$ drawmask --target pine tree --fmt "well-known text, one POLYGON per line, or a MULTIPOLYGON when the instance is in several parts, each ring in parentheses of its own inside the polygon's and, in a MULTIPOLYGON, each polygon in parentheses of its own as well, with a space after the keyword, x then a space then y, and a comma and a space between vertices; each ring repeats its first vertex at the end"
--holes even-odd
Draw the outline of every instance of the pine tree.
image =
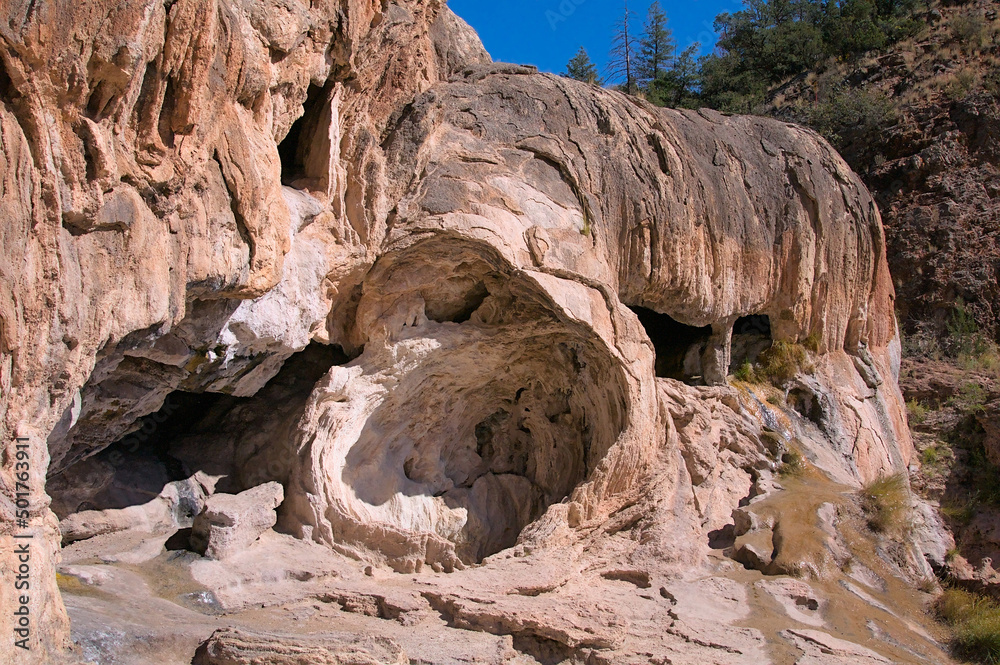
POLYGON ((580 81, 593 84, 600 85, 601 81, 598 75, 596 67, 590 58, 585 48, 581 46, 576 54, 568 63, 564 76, 580 81))
POLYGON ((665 74, 673 59, 676 46, 671 30, 667 26, 668 19, 661 6, 659 0, 654 0, 649 9, 645 24, 645 30, 639 41, 639 50, 636 68, 638 85, 645 90, 649 90, 651 84, 665 74))
POLYGON ((624 13, 616 24, 607 70, 607 80, 622 82, 622 89, 629 94, 636 94, 638 90, 636 75, 637 58, 639 45, 633 28, 634 12, 630 11, 626 1, 624 13))
POLYGON ((672 93, 670 106, 676 107, 687 106, 693 101, 693 97, 698 81, 699 64, 697 60, 697 56, 701 43, 695 42, 688 47, 675 59, 665 77, 669 83, 672 93))
POLYGON ((690 108, 698 105, 698 94, 700 66, 697 56, 701 43, 695 42, 675 57, 670 65, 662 75, 650 83, 646 93, 649 101, 656 105, 677 108, 685 107, 690 108))

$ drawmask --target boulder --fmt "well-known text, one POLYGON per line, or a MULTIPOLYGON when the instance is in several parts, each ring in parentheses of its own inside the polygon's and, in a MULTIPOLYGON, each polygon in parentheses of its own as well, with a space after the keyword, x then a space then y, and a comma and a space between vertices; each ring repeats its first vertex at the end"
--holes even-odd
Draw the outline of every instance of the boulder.
POLYGON ((195 519, 190 541, 194 550, 211 559, 225 559, 243 550, 255 542, 262 533, 274 526, 277 520, 275 510, 284 499, 283 487, 275 482, 269 482, 236 495, 226 494, 217 494, 208 499, 204 509, 195 519))
POLYGON ((199 472, 187 480, 173 482, 166 485, 160 495, 146 504, 118 509, 83 511, 71 514, 58 523, 64 545, 104 534, 128 530, 136 530, 152 533, 167 530, 192 526, 194 519, 205 507, 207 498, 213 491, 217 479, 199 472))
POLYGON ((397 644, 388 639, 371 637, 348 641, 339 639, 280 635, 228 629, 216 630, 199 648, 192 665, 256 665, 262 663, 273 665, 405 665, 411 661, 397 644))

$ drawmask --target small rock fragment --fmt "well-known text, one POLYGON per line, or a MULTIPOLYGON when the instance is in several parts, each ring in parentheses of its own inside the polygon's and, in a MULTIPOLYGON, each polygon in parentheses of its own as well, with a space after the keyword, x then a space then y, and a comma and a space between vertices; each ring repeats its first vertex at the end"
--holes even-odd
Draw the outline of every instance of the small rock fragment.
POLYGON ((191 545, 194 550, 212 559, 225 559, 249 546, 265 531, 273 527, 277 520, 275 509, 284 499, 283 487, 275 482, 269 482, 236 495, 218 494, 208 499, 204 510, 195 520, 191 537, 191 545))

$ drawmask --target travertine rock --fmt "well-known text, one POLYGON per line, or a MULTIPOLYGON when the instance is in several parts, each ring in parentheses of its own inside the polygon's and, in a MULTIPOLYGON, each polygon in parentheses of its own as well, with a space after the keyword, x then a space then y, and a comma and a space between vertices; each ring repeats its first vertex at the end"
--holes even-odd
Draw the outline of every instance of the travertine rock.
MULTIPOLYGON (((769 315, 775 338, 796 341, 814 334, 829 354, 810 390, 829 395, 832 447, 855 442, 845 476, 867 478, 896 467, 910 455, 904 419, 895 385, 875 383, 873 376, 892 376, 894 323, 880 314, 891 292, 886 274, 867 253, 882 245, 876 212, 868 196, 835 154, 805 131, 757 119, 657 110, 620 96, 516 67, 498 65, 470 71, 420 96, 388 140, 390 200, 398 201, 382 255, 364 281, 348 346, 365 350, 349 367, 335 368, 319 386, 302 422, 300 467, 291 484, 286 526, 321 542, 410 571, 436 562, 448 569, 508 546, 502 531, 513 533, 569 494, 569 508, 550 513, 592 519, 615 506, 613 487, 625 487, 655 446, 656 409, 651 359, 626 303, 654 308, 688 325, 714 325, 700 363, 707 383, 725 381, 720 361, 737 317, 763 312, 769 315), (498 502, 485 497, 508 497, 506 515, 483 512, 498 502), (525 458, 524 467, 495 465, 498 450, 508 459, 525 458), (541 443, 524 458, 524 436, 541 443), (576 487, 583 478, 576 469, 591 470, 591 482, 576 487), (864 376, 844 348, 863 359, 864 376), (724 282, 709 266, 727 266, 724 282), (646 136, 645 142, 622 141, 620 136, 646 136), (542 410, 549 422, 530 422, 542 410), (566 475, 544 476, 549 467, 566 475)), ((714 483, 725 495, 719 526, 729 519, 731 493, 745 495, 751 483, 747 475, 714 483)), ((735 428, 731 447, 753 457, 766 449, 754 436, 740 436, 735 428)), ((694 447, 684 446, 697 486, 703 481, 694 447)))
POLYGON ((225 559, 241 551, 256 541, 263 532, 273 527, 277 520, 274 510, 285 499, 282 486, 274 481, 235 495, 217 493, 206 500, 204 509, 194 520, 191 536, 192 549, 212 559, 225 559))
MULTIPOLYGON (((426 595, 453 622, 529 641, 541 659, 552 645, 577 659, 608 651, 630 663, 651 643, 667 663, 724 651, 721 663, 762 658, 765 640, 759 630, 723 628, 708 615, 645 617, 640 602, 620 619, 610 605, 593 608, 590 586, 571 587, 544 598, 554 581, 588 570, 599 584, 653 587, 653 578, 695 569, 728 526, 740 501, 771 494, 779 457, 796 438, 815 465, 849 486, 907 466, 911 452, 897 381, 899 350, 879 215, 869 194, 832 149, 809 130, 759 118, 659 109, 621 94, 511 65, 493 64, 472 31, 437 1, 265 0, 92 1, 0 9, 0 241, 0 429, 5 440, 21 435, 32 443, 29 522, 38 550, 33 611, 42 623, 32 657, 54 660, 67 641, 66 620, 52 574, 60 537, 43 488, 46 472, 71 507, 85 500, 72 478, 102 488, 116 472, 92 462, 91 476, 76 468, 121 437, 138 433, 174 391, 258 398, 213 412, 224 431, 198 430, 156 452, 186 464, 244 464, 227 479, 234 487, 272 481, 246 494, 211 497, 194 530, 209 556, 226 558, 272 526, 277 504, 283 529, 382 571, 453 571, 483 563, 463 580, 512 596, 494 604, 471 598, 466 587, 426 595), (737 321, 766 316, 771 340, 816 344, 815 373, 794 377, 771 407, 749 390, 726 386, 737 321), (350 358, 316 379, 269 384, 289 358, 311 344, 338 345, 350 358), (645 324, 631 307, 654 311, 691 339, 681 343, 645 324), (674 358, 691 385, 656 374, 674 358), (493 573, 525 584, 488 582, 493 573)), ((0 572, 11 569, 16 459, 7 455, 0 476, 0 572)), ((706 586, 726 608, 745 595, 738 584, 715 580, 706 586)), ((767 342, 739 331, 737 354, 757 353, 767 342)), ((118 528, 119 512, 73 534, 118 528)), ((0 585, 0 606, 9 606, 11 589, 0 585)), ((10 614, 0 614, 0 631, 10 633, 10 614)))
POLYGON ((787 578, 759 581, 756 586, 764 590, 769 594, 779 603, 790 618, 800 623, 816 627, 823 627, 825 623, 823 616, 827 608, 829 601, 824 598, 805 582, 787 578))
POLYGON ((796 665, 863 665, 886 664, 891 662, 878 654, 860 645, 836 638, 826 633, 814 630, 792 629, 785 631, 787 636, 799 648, 804 652, 803 656, 796 661, 796 665))
POLYGON ((218 479, 206 476, 200 472, 188 480, 169 483, 157 498, 143 505, 98 511, 82 511, 71 514, 59 523, 63 544, 86 539, 102 534, 133 529, 142 530, 151 533, 164 529, 191 527, 206 505, 206 499, 212 492, 218 479))
POLYGON ((410 661, 398 646, 389 640, 375 638, 360 640, 354 643, 317 640, 305 640, 299 637, 251 633, 228 629, 223 629, 215 632, 199 650, 193 661, 194 665, 254 665, 265 662, 271 665, 407 665, 410 661))
MULTIPOLYGON (((32 439, 33 497, 30 509, 41 571, 50 571, 59 538, 55 520, 45 512, 44 471, 58 472, 130 431, 140 416, 155 410, 169 391, 178 388, 252 394, 308 339, 328 340, 326 318, 334 300, 344 306, 381 233, 365 216, 385 213, 358 197, 358 184, 378 178, 384 162, 378 143, 390 120, 429 82, 447 77, 463 56, 483 60, 485 53, 470 33, 450 33, 448 12, 432 1, 384 5, 358 0, 319 2, 189 0, 173 3, 97 0, 85 3, 55 2, 35 9, 18 2, 0 7, 0 40, 5 54, 0 67, 0 184, 0 232, 4 249, 0 262, 0 426, 4 442, 17 435, 32 439), (288 145, 285 174, 278 148, 308 101, 310 115, 292 138, 311 149, 288 145), (241 301, 266 294, 279 303, 240 308, 241 301), (439 59, 430 30, 435 23, 445 24, 435 32, 447 38, 439 59), (289 204, 283 179, 307 189, 289 204), (282 314, 281 323, 253 319, 261 308, 282 314), (320 200, 319 208, 297 201, 307 195, 320 200)), ((51 573, 39 572, 32 611, 48 628, 36 634, 31 658, 53 658, 68 634, 51 573)), ((13 503, 0 506, 5 540, 14 528, 13 503)), ((4 496, 14 496, 13 460, 0 477, 4 496)), ((2 590, 0 604, 8 606, 10 590, 2 590)), ((9 615, 0 624, 9 633, 9 615)))
POLYGON ((941 571, 946 568, 950 555, 954 553, 956 545, 954 537, 944 524, 941 517, 934 506, 922 501, 916 501, 912 513, 912 520, 913 538, 919 550, 934 572, 941 571))

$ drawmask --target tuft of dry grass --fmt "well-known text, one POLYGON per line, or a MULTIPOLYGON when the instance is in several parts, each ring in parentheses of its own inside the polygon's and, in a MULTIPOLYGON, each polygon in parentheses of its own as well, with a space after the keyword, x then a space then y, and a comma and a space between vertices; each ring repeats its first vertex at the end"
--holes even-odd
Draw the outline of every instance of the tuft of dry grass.
POLYGON ((991 344, 979 353, 960 353, 958 358, 959 366, 968 371, 979 372, 996 375, 1000 379, 1000 350, 995 344, 991 344))
POLYGON ((873 531, 883 534, 900 531, 905 525, 909 502, 909 492, 905 475, 900 473, 889 476, 883 477, 865 486, 859 493, 862 508, 867 518, 867 523, 873 531))
POLYGON ((789 381, 801 372, 809 373, 815 370, 804 345, 780 341, 777 341, 768 349, 759 355, 755 373, 760 377, 775 385, 781 385, 789 381))
POLYGON ((1000 663, 1000 604, 990 598, 982 596, 961 589, 953 588, 945 591, 936 602, 935 608, 940 619, 951 626, 953 630, 953 646, 959 655, 979 663, 990 664, 1000 663))
POLYGON ((949 79, 944 88, 945 93, 951 100, 958 101, 964 99, 975 90, 979 82, 979 77, 975 70, 971 68, 965 68, 949 79))
POLYGON ((981 49, 992 39, 992 28, 985 19, 983 15, 974 10, 970 10, 957 15, 951 19, 950 26, 952 37, 965 49, 976 51, 981 49))

